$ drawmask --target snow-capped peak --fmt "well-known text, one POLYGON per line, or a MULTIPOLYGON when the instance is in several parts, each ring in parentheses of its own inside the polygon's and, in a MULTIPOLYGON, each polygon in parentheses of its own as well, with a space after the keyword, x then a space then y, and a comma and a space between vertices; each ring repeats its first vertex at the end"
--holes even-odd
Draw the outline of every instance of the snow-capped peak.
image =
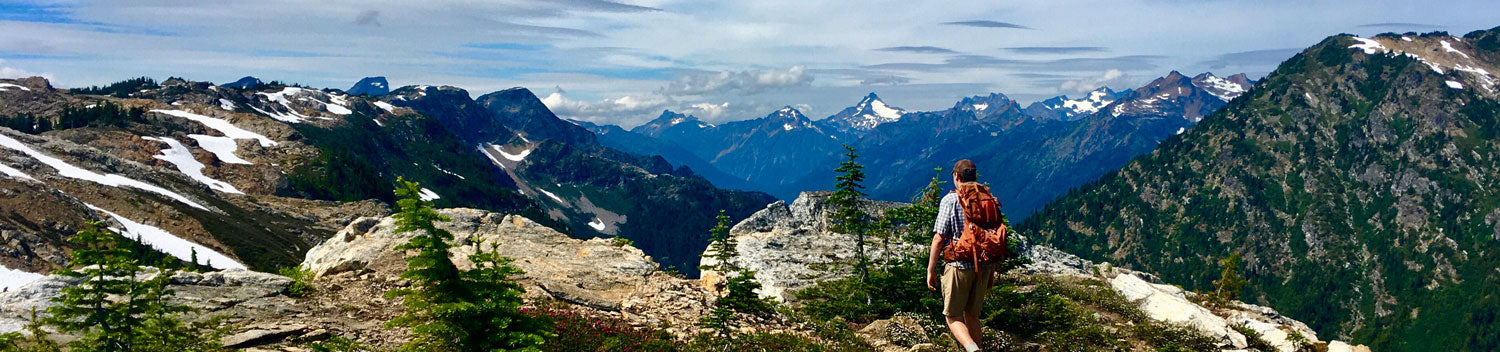
POLYGON ((1113 102, 1116 98, 1116 94, 1111 90, 1106 87, 1102 87, 1091 92, 1084 98, 1074 100, 1064 99, 1061 106, 1070 110, 1072 114, 1091 114, 1096 112, 1113 102))
POLYGON ((1235 79, 1227 79, 1216 76, 1211 73, 1205 73, 1193 78, 1193 85, 1226 102, 1232 100, 1247 91, 1249 87, 1247 82, 1235 82, 1238 81, 1243 81, 1243 76, 1231 76, 1235 79))
POLYGON ((906 112, 898 107, 891 106, 882 101, 873 91, 867 95, 856 104, 828 118, 831 122, 858 130, 870 130, 881 124, 898 121, 906 112))

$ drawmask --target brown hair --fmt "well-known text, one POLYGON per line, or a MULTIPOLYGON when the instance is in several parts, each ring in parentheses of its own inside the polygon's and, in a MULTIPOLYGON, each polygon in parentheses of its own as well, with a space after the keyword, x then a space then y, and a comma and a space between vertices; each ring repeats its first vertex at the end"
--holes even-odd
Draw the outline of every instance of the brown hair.
POLYGON ((953 172, 960 182, 974 182, 977 178, 977 173, 976 168, 973 162, 967 159, 963 159, 956 162, 953 169, 953 172))

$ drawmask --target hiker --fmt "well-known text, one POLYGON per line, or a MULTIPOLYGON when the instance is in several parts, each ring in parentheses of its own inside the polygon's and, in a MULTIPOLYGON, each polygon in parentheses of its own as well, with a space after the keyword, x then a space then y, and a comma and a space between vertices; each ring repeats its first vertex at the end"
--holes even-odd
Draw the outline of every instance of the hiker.
POLYGON ((1005 255, 1006 230, 998 210, 999 204, 987 187, 976 182, 977 174, 973 161, 965 159, 956 162, 952 171, 955 190, 942 198, 935 224, 928 265, 927 282, 929 289, 941 292, 943 299, 943 314, 954 338, 969 352, 977 351, 982 334, 979 318, 983 302, 991 287, 996 265, 1005 255), (944 261, 942 274, 936 273, 940 254, 944 261))

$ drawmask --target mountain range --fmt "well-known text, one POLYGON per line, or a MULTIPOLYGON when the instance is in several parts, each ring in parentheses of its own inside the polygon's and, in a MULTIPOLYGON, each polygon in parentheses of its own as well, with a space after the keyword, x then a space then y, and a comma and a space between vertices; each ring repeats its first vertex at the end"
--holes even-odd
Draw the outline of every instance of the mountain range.
POLYGON ((43 272, 61 268, 70 245, 62 240, 91 220, 100 220, 185 262, 200 256, 218 267, 247 267, 266 270, 295 263, 307 248, 357 216, 381 216, 390 212, 397 177, 422 183, 424 197, 443 207, 468 207, 520 214, 579 238, 614 237, 630 240, 662 264, 692 276, 719 209, 738 220, 773 200, 764 193, 722 190, 687 168, 675 168, 661 157, 636 155, 601 146, 592 132, 556 117, 528 89, 509 89, 472 98, 466 90, 448 86, 405 86, 381 95, 352 95, 337 91, 268 84, 252 77, 236 81, 243 89, 173 78, 166 81, 133 80, 94 90, 119 95, 100 95, 56 89, 42 78, 0 81, 0 134, 1 210, 0 227, 13 244, 0 253, 0 265, 24 271, 43 272))
POLYGON ((1500 109, 1494 72, 1500 72, 1500 28, 1455 37, 1442 32, 1330 37, 1287 60, 1252 89, 1181 134, 1167 139, 1154 151, 1048 205, 1019 226, 1051 245, 1083 256, 1162 274, 1164 279, 1197 290, 1212 290, 1223 258, 1238 254, 1243 260, 1248 283, 1239 298, 1271 307, 1310 324, 1322 336, 1334 336, 1368 344, 1376 351, 1494 351, 1500 347, 1500 254, 1494 251, 1500 236, 1500 161, 1500 109))
POLYGON ((1132 157, 1151 151, 1158 141, 1183 130, 1253 85, 1242 73, 1222 79, 1208 72, 1189 78, 1175 71, 1144 86, 1118 93, 1104 86, 1077 100, 1059 95, 1024 107, 1004 94, 996 93, 962 98, 947 110, 926 112, 908 111, 886 103, 873 92, 854 105, 824 119, 812 120, 789 106, 757 119, 710 124, 691 116, 665 110, 658 118, 630 130, 628 137, 618 127, 593 127, 596 132, 609 130, 614 148, 662 156, 675 165, 689 165, 722 187, 764 191, 786 200, 805 190, 832 188, 833 170, 842 156, 842 144, 857 148, 871 178, 867 192, 875 199, 905 201, 933 177, 933 168, 946 168, 960 158, 974 159, 988 182, 1007 193, 999 195, 1011 215, 1020 220, 1051 199, 1121 166, 1132 157), (718 171, 703 171, 710 166, 718 171))

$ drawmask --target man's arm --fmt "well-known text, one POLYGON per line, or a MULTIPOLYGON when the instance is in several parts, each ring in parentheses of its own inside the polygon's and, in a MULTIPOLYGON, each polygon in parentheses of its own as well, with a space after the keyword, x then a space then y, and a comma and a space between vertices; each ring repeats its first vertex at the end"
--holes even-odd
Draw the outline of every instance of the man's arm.
POLYGON ((934 291, 938 290, 939 283, 937 281, 938 276, 934 275, 939 265, 939 256, 944 244, 946 238, 939 233, 934 233, 929 253, 929 259, 927 267, 927 283, 930 289, 934 291))

